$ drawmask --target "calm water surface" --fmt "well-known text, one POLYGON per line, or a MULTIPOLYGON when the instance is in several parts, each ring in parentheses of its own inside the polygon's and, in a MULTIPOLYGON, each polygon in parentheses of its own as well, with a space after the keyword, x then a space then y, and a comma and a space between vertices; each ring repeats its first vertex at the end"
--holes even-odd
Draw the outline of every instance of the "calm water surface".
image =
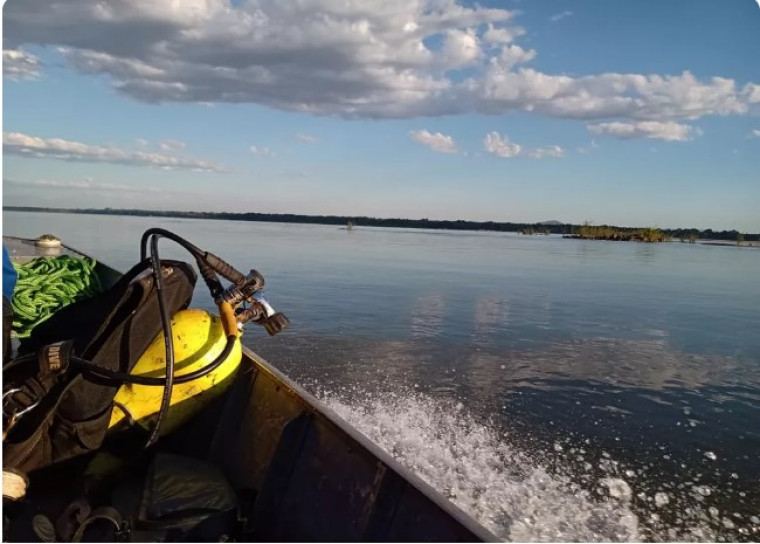
MULTIPOLYGON (((250 326, 245 342, 306 387, 505 540, 758 540, 760 529, 760 250, 675 243, 649 245, 521 236, 513 234, 359 228, 352 231, 324 226, 7 212, 3 214, 3 233, 31 237, 52 231, 68 243, 123 271, 137 261, 139 236, 149 226, 162 226, 225 258, 241 269, 256 268, 266 276, 269 301, 291 318, 292 328, 273 339, 250 326)), ((163 242, 161 255, 187 258, 168 241, 163 242)), ((210 297, 199 288, 195 304, 211 308, 210 297)))

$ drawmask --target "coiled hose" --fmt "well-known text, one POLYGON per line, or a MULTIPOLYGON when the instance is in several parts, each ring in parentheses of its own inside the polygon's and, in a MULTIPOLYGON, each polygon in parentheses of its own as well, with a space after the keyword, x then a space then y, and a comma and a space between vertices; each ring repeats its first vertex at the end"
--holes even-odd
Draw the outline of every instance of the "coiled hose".
POLYGON ((35 326, 52 316, 55 312, 72 303, 92 296, 103 290, 95 271, 96 261, 89 258, 80 258, 67 255, 52 258, 38 258, 21 265, 14 263, 18 276, 11 303, 14 314, 12 329, 15 335, 20 338, 28 337, 35 326))

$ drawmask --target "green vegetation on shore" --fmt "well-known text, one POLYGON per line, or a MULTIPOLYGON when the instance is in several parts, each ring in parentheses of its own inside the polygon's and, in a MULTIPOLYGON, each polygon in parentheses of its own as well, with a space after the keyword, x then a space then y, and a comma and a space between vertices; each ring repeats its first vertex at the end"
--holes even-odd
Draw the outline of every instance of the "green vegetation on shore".
POLYGON ((670 238, 662 231, 655 228, 624 229, 608 226, 592 226, 588 224, 584 224, 577 229, 574 234, 566 235, 564 237, 573 238, 599 240, 628 241, 649 242, 663 242, 670 238))
MULTIPOLYGON (((521 232, 539 230, 553 234, 570 235, 579 234, 584 225, 563 224, 556 222, 539 223, 485 222, 458 220, 443 220, 357 217, 353 216, 323 216, 288 214, 212 212, 164 211, 127 209, 74 209, 7 206, 3 210, 10 211, 79 214, 138 216, 247 221, 272 222, 345 226, 350 221, 357 227, 384 227, 457 230, 472 231, 521 232)), ((740 233, 736 230, 722 231, 693 229, 662 229, 658 230, 667 238, 684 239, 700 239, 738 241, 740 233)), ((606 226, 592 228, 611 228, 623 233, 651 230, 637 228, 606 226)), ((746 242, 760 241, 760 234, 741 234, 746 242)))
POLYGON ((524 235, 547 235, 551 234, 550 229, 546 226, 535 226, 531 225, 519 231, 524 235))

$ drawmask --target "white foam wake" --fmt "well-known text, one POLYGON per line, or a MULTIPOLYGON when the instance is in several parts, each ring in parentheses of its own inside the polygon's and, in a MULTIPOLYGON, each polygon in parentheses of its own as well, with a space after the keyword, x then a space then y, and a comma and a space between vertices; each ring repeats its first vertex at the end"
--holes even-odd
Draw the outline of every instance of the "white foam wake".
POLYGON ((363 400, 348 402, 328 392, 322 392, 318 395, 333 410, 377 444, 468 513, 500 539, 525 542, 552 541, 642 541, 639 520, 630 507, 631 491, 624 480, 610 478, 605 483, 608 489, 605 497, 597 498, 567 478, 552 474, 509 444, 508 437, 474 420, 460 404, 432 399, 419 394, 363 396, 363 400))

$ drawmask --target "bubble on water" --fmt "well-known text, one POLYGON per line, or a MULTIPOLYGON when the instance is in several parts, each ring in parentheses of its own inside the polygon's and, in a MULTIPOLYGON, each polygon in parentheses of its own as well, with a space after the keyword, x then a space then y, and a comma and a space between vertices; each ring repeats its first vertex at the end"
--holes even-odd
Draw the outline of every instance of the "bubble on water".
POLYGON ((705 485, 697 485, 692 488, 693 491, 699 495, 703 497, 706 497, 711 495, 712 491, 710 487, 705 485))
POLYGON ((719 515, 719 509, 713 506, 712 506, 708 508, 709 515, 710 514, 712 517, 717 518, 719 515))
POLYGON ((618 478, 605 478, 601 481, 607 488, 610 496, 626 501, 630 500, 632 494, 630 486, 623 480, 618 478))
POLYGON ((635 473, 633 470, 629 469, 625 471, 625 475, 630 478, 631 478, 635 477, 635 473))
MULTIPOLYGON (((500 539, 526 542, 549 541, 715 541, 717 536, 709 524, 705 509, 697 504, 693 513, 682 510, 675 522, 662 520, 652 509, 663 498, 652 497, 637 488, 637 509, 642 508, 639 519, 633 509, 632 488, 620 475, 631 477, 631 471, 620 470, 618 462, 607 452, 602 452, 601 475, 589 459, 575 464, 570 440, 550 443, 547 451, 527 452, 511 445, 504 432, 479 421, 462 404, 428 397, 413 389, 382 394, 357 389, 336 394, 322 390, 317 394, 334 412, 476 520, 500 539), (594 482, 601 485, 601 494, 593 494, 594 482), (554 452, 555 444, 562 449, 554 452)), ((679 500, 661 491, 671 503, 679 500)))
POLYGON ((639 541, 644 537, 640 534, 638 518, 627 505, 617 500, 593 500, 568 478, 552 474, 525 454, 503 442, 503 435, 477 422, 465 411, 459 412, 417 393, 406 396, 368 398, 357 405, 323 392, 320 396, 332 410, 436 489, 441 490, 455 504, 467 512, 498 538, 519 541, 639 541))
POLYGON ((736 527, 735 526, 734 522, 730 519, 726 517, 725 516, 722 520, 722 525, 727 529, 733 529, 736 527))
POLYGON ((754 524, 760 524, 760 517, 754 515, 750 517, 750 521, 754 524))
POLYGON ((712 451, 708 451, 704 453, 704 456, 713 461, 714 461, 717 459, 717 455, 713 452, 712 451))
POLYGON ((554 449, 554 451, 559 452, 563 451, 563 447, 558 443, 554 443, 553 447, 554 449))
POLYGON ((657 492, 654 497, 654 500, 657 507, 661 507, 669 503, 670 502, 670 498, 668 494, 664 492, 657 492))

